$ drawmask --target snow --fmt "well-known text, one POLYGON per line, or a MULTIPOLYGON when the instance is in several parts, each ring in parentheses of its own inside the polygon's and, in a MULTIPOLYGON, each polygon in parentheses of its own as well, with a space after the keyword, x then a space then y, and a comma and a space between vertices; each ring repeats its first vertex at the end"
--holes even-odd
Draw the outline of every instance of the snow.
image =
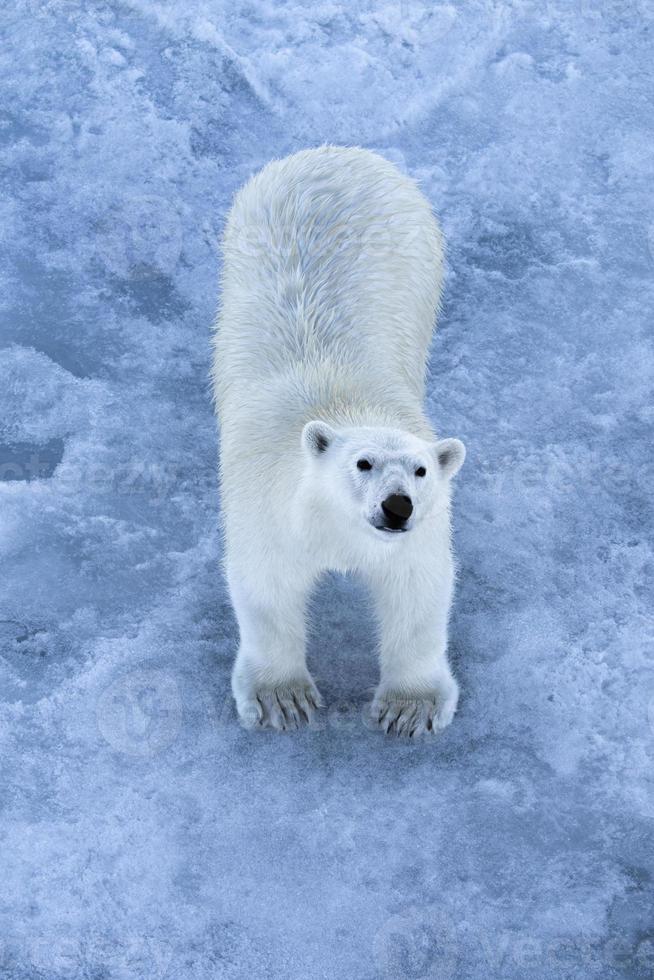
POLYGON ((0 974, 12 980, 264 978, 649 978, 654 968, 652 859, 654 707, 651 574, 654 201, 652 45, 654 10, 650 0, 425 3, 125 1, 118 4, 15 0, 2 13, 0 289, 0 649, 1 827, 0 974), (290 737, 248 734, 238 727, 228 689, 237 630, 220 573, 216 436, 208 385, 210 324, 218 299, 218 236, 233 191, 267 160, 323 141, 373 147, 418 178, 441 218, 449 245, 445 303, 430 367, 429 410, 442 434, 462 437, 469 451, 455 497, 455 534, 461 575, 452 622, 452 652, 463 695, 459 715, 439 740, 407 745, 369 730, 363 710, 376 676, 367 599, 355 582, 329 575, 316 594, 310 660, 328 705, 316 729, 290 737))

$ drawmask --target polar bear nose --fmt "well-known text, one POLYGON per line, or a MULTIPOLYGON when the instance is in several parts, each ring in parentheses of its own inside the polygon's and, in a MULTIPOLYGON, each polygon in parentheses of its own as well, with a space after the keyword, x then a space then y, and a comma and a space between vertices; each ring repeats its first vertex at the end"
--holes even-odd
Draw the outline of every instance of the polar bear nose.
POLYGON ((405 523, 412 514, 413 508, 411 499, 407 495, 391 494, 382 502, 381 506, 384 514, 392 527, 400 526, 405 523))

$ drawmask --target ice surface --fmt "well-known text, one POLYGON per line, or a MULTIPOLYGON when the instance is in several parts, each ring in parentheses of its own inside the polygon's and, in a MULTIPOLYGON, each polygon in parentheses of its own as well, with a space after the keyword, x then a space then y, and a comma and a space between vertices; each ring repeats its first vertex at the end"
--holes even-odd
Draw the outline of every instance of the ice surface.
POLYGON ((114 4, 11 0, 1 12, 0 445, 8 447, 0 490, 0 656, 1 820, 0 975, 5 980, 267 978, 648 978, 654 973, 653 798, 652 437, 654 219, 653 88, 654 8, 649 0, 433 3, 129 1, 114 4), (228 691, 236 628, 219 571, 217 443, 208 388, 209 327, 217 301, 217 238, 233 190, 267 160, 322 141, 374 147, 419 179, 441 217, 450 247, 445 305, 431 363, 428 407, 442 434, 464 438, 469 454, 458 483, 454 520, 461 578, 452 623, 452 651, 464 697, 455 724, 436 741, 407 745, 367 730, 361 712, 376 675, 368 606, 354 582, 328 577, 316 597, 311 662, 328 705, 319 730, 288 737, 249 734, 238 728, 228 691))

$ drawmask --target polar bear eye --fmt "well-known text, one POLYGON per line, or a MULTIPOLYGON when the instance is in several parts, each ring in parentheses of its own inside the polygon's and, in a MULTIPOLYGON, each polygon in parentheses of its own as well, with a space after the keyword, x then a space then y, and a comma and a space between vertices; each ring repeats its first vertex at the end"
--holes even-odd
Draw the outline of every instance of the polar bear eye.
POLYGON ((358 469, 364 471, 368 471, 372 469, 372 465, 368 459, 362 458, 357 461, 357 465, 358 469))
POLYGON ((418 477, 423 477, 426 475, 426 471, 425 467, 421 466, 415 470, 415 476, 418 477))

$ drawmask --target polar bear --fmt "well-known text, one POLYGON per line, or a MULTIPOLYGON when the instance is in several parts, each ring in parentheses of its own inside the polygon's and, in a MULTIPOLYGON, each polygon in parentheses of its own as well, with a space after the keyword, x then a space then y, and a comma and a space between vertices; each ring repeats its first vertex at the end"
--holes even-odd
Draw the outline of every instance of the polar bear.
POLYGON ((288 730, 310 721, 322 702, 305 661, 307 595, 323 570, 359 573, 371 591, 379 622, 380 681, 371 708, 372 719, 385 731, 410 736, 439 731, 451 722, 458 702, 458 687, 447 660, 447 628, 454 578, 450 538, 450 482, 464 460, 465 448, 459 439, 437 439, 423 409, 426 362, 441 290, 443 245, 440 230, 428 202, 415 183, 382 157, 365 149, 322 146, 269 163, 238 192, 228 217, 224 235, 221 301, 214 339, 213 386, 220 433, 220 474, 225 573, 239 628, 240 639, 231 686, 244 725, 288 730))

